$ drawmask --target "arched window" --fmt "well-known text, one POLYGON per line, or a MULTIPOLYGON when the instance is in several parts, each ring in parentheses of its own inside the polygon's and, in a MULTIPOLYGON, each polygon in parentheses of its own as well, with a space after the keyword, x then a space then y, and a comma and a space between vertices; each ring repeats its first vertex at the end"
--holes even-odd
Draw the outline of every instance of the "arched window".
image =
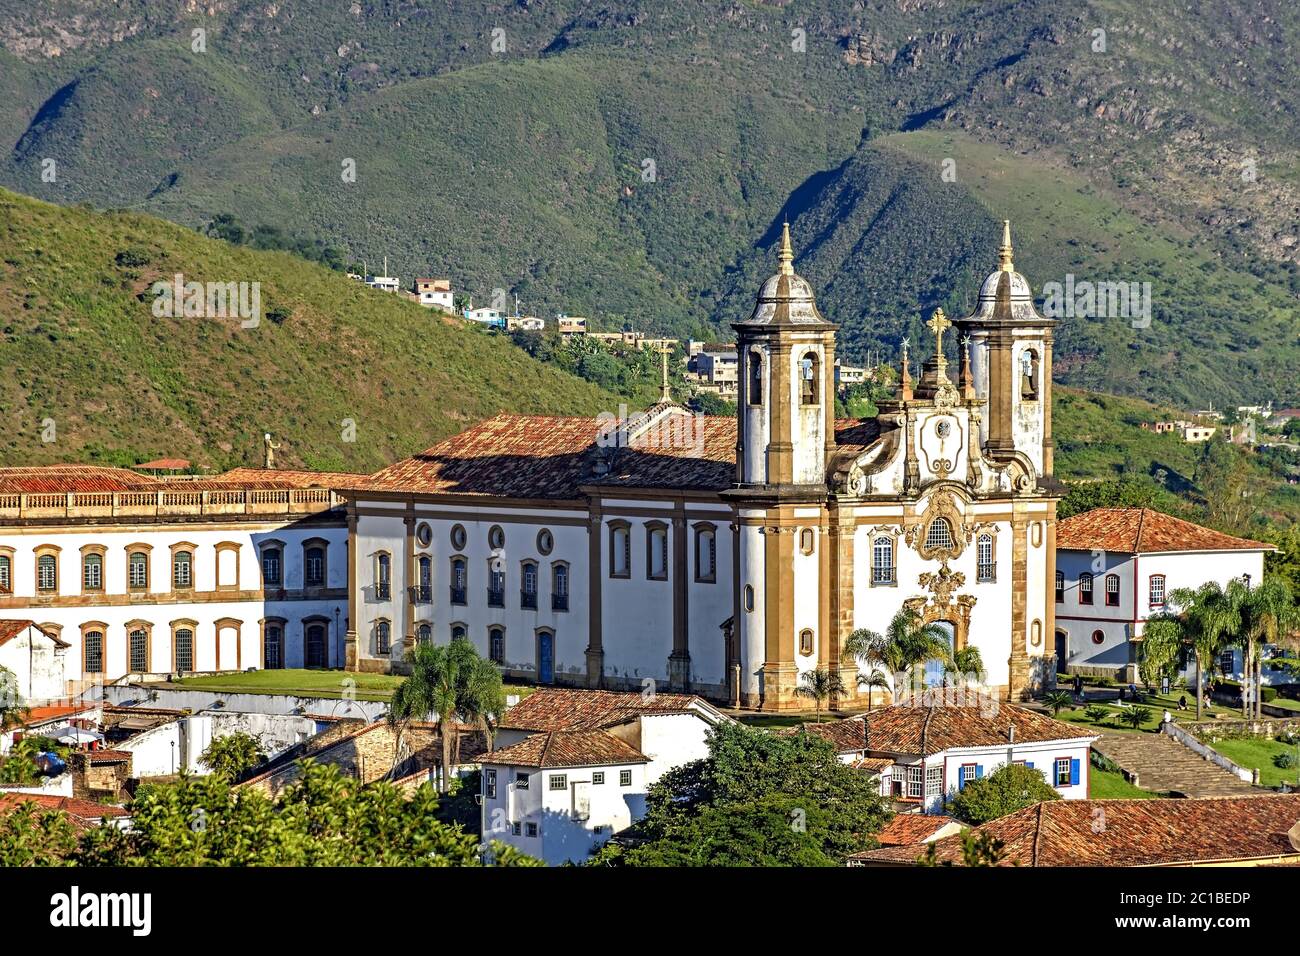
POLYGON ((813 555, 815 548, 815 531, 811 528, 802 528, 799 533, 799 544, 801 552, 805 555, 813 555))
POLYGON ((304 586, 309 587, 323 587, 326 580, 326 567, 325 560, 326 552, 324 546, 314 545, 305 549, 304 556, 304 586))
POLYGON ((1114 607, 1119 605, 1120 591, 1120 581, 1118 576, 1114 574, 1108 574, 1105 579, 1105 605, 1114 607))
POLYGON ((1058 603, 1064 603, 1065 585, 1065 576, 1063 571, 1057 571, 1055 574, 1055 601, 1058 603))
POLYGON ((499 627, 494 627, 489 629, 489 658, 494 664, 503 665, 505 661, 505 637, 504 630, 499 627))
POLYGON ((569 611, 569 568, 567 564, 562 562, 557 562, 552 564, 552 611, 569 611))
POLYGON ((270 546, 262 549, 262 570, 264 587, 278 588, 283 586, 283 552, 279 546, 270 546))
POLYGON ((188 627, 179 627, 174 631, 173 640, 173 670, 179 673, 186 673, 194 671, 194 631, 188 627))
POLYGON ((418 583, 417 600, 421 603, 428 603, 432 601, 432 558, 428 555, 420 555, 418 559, 418 583))
POLYGON ((996 567, 994 557, 993 538, 991 534, 983 533, 977 538, 977 577, 980 582, 993 582, 996 578, 996 567))
POLYGON ((1166 598, 1166 580, 1165 575, 1160 574, 1150 576, 1149 583, 1149 600, 1150 606, 1154 608, 1164 606, 1166 598))
POLYGON ((1021 400, 1032 401, 1037 400, 1039 388, 1038 380, 1040 373, 1040 365, 1037 354, 1033 349, 1025 349, 1021 356, 1021 400))
POLYGON ((375 624, 376 653, 382 655, 389 654, 391 649, 391 628, 390 623, 386 620, 380 620, 375 624))
POLYGON ((187 589, 193 587, 193 554, 186 550, 179 550, 173 553, 173 589, 187 589))
POLYGON ((1089 572, 1080 573, 1078 589, 1078 599, 1080 604, 1089 605, 1093 604, 1093 575, 1089 572))
POLYGON ((626 522, 610 524, 610 577, 625 578, 630 577, 630 529, 626 522))
POLYGON ((432 626, 426 622, 422 622, 418 624, 416 631, 416 639, 418 644, 423 645, 427 645, 431 643, 432 639, 432 626))
POLYGON ((12 593, 12 562, 10 556, 6 555, 0 555, 0 593, 12 593))
POLYGON ((651 580, 666 580, 668 575, 668 533, 665 525, 658 523, 647 524, 647 555, 646 568, 647 578, 651 580))
POLYGON ((128 634, 129 658, 129 671, 133 673, 146 673, 149 669, 149 635, 146 628, 139 626, 129 627, 128 634))
POLYGON ((702 583, 716 583, 716 529, 711 525, 697 525, 695 540, 695 581, 702 583))
POLYGON ((391 595, 391 556, 385 552, 380 552, 376 557, 376 581, 375 594, 377 600, 388 600, 391 595))
POLYGON ((521 607, 525 609, 536 609, 538 605, 538 567, 535 561, 523 561, 521 565, 521 607))
POLYGON ((265 669, 283 669, 285 665, 283 649, 284 635, 284 626, 279 622, 267 621, 264 626, 263 639, 263 660, 265 669))
POLYGON ((799 365, 800 393, 800 405, 818 405, 820 400, 818 359, 816 353, 808 352, 801 358, 799 365))
POLYGON ((104 636, 102 631, 92 630, 86 632, 83 638, 83 671, 87 673, 102 674, 104 670, 104 636))
POLYGON ((128 565, 128 586, 131 591, 142 591, 147 589, 149 585, 149 562, 148 553, 141 551, 134 551, 129 554, 128 565))
POLYGON ((451 627, 451 639, 454 641, 462 641, 467 639, 467 630, 464 624, 458 623, 454 623, 451 627))
POLYGON ((465 557, 457 556, 451 559, 450 601, 454 605, 465 605, 467 601, 467 563, 465 557))
POLYGON ((746 585, 744 589, 744 609, 748 612, 753 612, 755 605, 755 593, 752 585, 746 585))
POLYGON ((505 561, 497 555, 488 560, 488 607, 505 607, 505 592, 506 582, 505 561))
POLYGON ((872 572, 871 581, 872 585, 896 585, 895 558, 894 549, 896 544, 890 536, 879 536, 874 539, 872 547, 872 572))
POLYGON ((748 354, 749 373, 748 377, 749 387, 748 404, 752 406, 761 406, 763 402, 763 363, 760 353, 753 351, 748 354))
POLYGON ((929 550, 947 550, 953 547, 953 540, 951 526, 946 518, 939 517, 932 521, 927 531, 925 547, 929 550))
POLYGON ((52 592, 57 590, 57 557, 52 554, 43 554, 38 557, 37 566, 37 592, 52 592))
POLYGON ((103 556, 98 553, 88 553, 83 556, 83 591, 102 591, 104 586, 103 577, 103 556))
POLYGON ((799 653, 803 655, 809 655, 813 653, 813 632, 809 629, 805 629, 800 632, 799 643, 799 653))

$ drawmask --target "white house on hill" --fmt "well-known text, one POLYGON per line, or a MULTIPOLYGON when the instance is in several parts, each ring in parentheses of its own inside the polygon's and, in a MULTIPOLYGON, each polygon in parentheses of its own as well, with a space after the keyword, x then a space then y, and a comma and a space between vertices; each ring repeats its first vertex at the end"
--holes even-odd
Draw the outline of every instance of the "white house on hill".
POLYGON ((1194 589, 1211 580, 1225 586, 1232 578, 1262 581, 1265 553, 1277 549, 1272 545, 1229 535, 1145 508, 1100 508, 1060 521, 1057 528, 1057 566, 1055 586, 1056 658, 1060 670, 1132 681, 1137 680, 1137 646, 1147 619, 1166 610, 1169 593, 1182 588, 1194 589))
POLYGON ((1040 771, 1063 799, 1087 799, 1089 748, 1098 737, 1078 727, 1026 709, 987 698, 971 706, 948 703, 937 689, 904 703, 878 709, 867 715, 829 723, 809 724, 786 733, 806 732, 823 737, 836 746, 842 760, 879 777, 881 795, 892 798, 898 812, 942 813, 945 801, 970 781, 985 777, 1007 763, 1019 763, 1040 771))
POLYGON ((592 851, 644 816, 647 789, 667 771, 708 755, 706 735, 711 726, 730 719, 699 697, 682 694, 646 694, 550 689, 536 691, 505 713, 497 740, 498 748, 481 756, 483 839, 502 841, 551 865, 585 861, 592 851))

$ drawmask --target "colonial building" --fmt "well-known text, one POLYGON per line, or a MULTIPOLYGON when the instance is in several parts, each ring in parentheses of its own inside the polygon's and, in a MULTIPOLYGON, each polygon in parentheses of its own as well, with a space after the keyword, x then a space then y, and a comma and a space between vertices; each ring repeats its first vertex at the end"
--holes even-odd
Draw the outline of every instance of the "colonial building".
POLYGON ((667 400, 630 419, 608 415, 595 419, 499 416, 375 474, 349 491, 349 669, 392 671, 416 640, 470 639, 508 673, 540 682, 639 690, 651 682, 740 705, 775 710, 802 708, 800 676, 817 668, 838 668, 855 694, 857 665, 842 658, 845 638, 858 627, 880 630, 904 606, 945 627, 955 648, 978 647, 992 688, 1015 698, 1051 679, 1055 516, 1050 374, 1053 322, 1036 313, 1027 281, 1015 271, 1008 225, 995 271, 983 282, 974 311, 954 324, 962 338, 955 380, 943 345, 954 323, 937 310, 929 322, 935 345, 914 378, 904 340, 900 390, 872 420, 835 419, 835 325, 819 313, 810 284, 795 272, 788 226, 782 234, 778 271, 762 285, 752 315, 736 323, 739 391, 736 418, 704 418, 667 400))
MULTIPOLYGON (((1062 671, 1137 681, 1138 648, 1147 619, 1171 609, 1170 595, 1178 589, 1195 589, 1210 581, 1226 586, 1233 578, 1259 583, 1263 577, 1265 553, 1277 549, 1269 544, 1236 537, 1145 508, 1101 508, 1067 518, 1060 523, 1055 584, 1056 625, 1055 638, 1057 661, 1062 671)), ((1225 672, 1240 678, 1239 651, 1227 651, 1225 672)))
POLYGON ((240 468, 203 480, 161 480, 121 468, 80 465, 0 469, 0 617, 34 621, 59 649, 67 679, 63 694, 132 674, 192 672, 311 666, 341 666, 347 613, 347 533, 342 503, 329 486, 332 482, 352 484, 361 476, 240 468))
POLYGON ((985 698, 973 702, 965 699, 964 691, 951 689, 926 691, 922 696, 854 718, 807 725, 785 733, 811 733, 830 741, 843 761, 878 778, 881 795, 891 799, 897 813, 940 813, 949 799, 970 782, 990 774, 1009 762, 1036 769, 1063 799, 1083 800, 1088 796, 1089 748, 1098 735, 1027 709, 985 698))

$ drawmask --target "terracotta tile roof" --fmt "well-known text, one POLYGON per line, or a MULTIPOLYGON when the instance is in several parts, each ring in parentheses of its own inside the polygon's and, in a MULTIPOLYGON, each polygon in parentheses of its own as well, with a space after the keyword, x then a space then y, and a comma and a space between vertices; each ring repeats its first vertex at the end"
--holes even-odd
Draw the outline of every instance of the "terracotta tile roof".
MULTIPOLYGON (((722 491, 734 484, 736 420, 730 416, 673 417, 672 406, 662 403, 640 414, 661 422, 674 421, 673 425, 662 425, 659 434, 666 436, 655 448, 634 443, 622 448, 601 448, 597 441, 604 424, 595 418, 500 415, 484 421, 416 455, 390 465, 352 486, 357 490, 476 495, 516 498, 573 499, 581 495, 583 485, 722 491), (693 431, 698 420, 701 433, 693 431)), ((837 423, 837 437, 846 447, 866 446, 878 436, 877 423, 848 420, 837 423)))
POLYGON ((480 755, 477 759, 479 763, 548 768, 598 766, 619 764, 648 763, 650 759, 629 744, 607 732, 596 730, 567 730, 537 733, 514 745, 480 755))
POLYGON ((2 619, 0 623, 0 646, 15 638, 29 627, 35 627, 42 634, 49 638, 56 646, 65 648, 71 646, 68 642, 64 641, 56 635, 43 631, 33 620, 17 619, 2 619))
MULTIPOLYGON (((876 709, 870 714, 830 723, 803 725, 804 729, 831 742, 841 754, 865 751, 871 754, 932 755, 954 748, 1006 745, 1009 740, 1008 729, 1014 725, 1016 743, 1090 739, 1097 737, 1082 728, 1017 706, 990 700, 987 706, 952 706, 939 703, 927 705, 923 699, 916 704, 903 703, 876 709), (864 721, 868 726, 864 744, 864 721)), ((796 727, 784 733, 797 732, 796 727)))
POLYGON ((546 689, 533 692, 505 713, 500 723, 503 729, 546 731, 596 730, 613 725, 642 714, 669 714, 690 712, 693 704, 703 704, 702 699, 690 694, 658 693, 645 697, 638 693, 597 690, 546 689))
POLYGON ((139 470, 154 470, 177 471, 184 471, 190 468, 191 463, 188 459, 174 458, 161 458, 138 464, 134 467, 139 470))
POLYGON ((53 720, 66 718, 97 709, 96 707, 88 705, 52 705, 28 708, 25 724, 29 726, 48 722, 53 720))
POLYGON ((52 795, 41 795, 22 793, 0 793, 0 811, 13 808, 24 802, 34 803, 45 809, 61 810, 72 816, 92 821, 104 818, 117 818, 127 816, 128 812, 122 807, 98 803, 93 801, 71 797, 52 795))
POLYGON ((91 764, 104 763, 126 762, 131 761, 133 756, 130 752, 118 750, 93 750, 86 753, 91 764))
POLYGON ((1145 508, 1098 508, 1058 522, 1056 543, 1059 549, 1080 550, 1100 550, 1131 554, 1200 551, 1277 550, 1272 544, 1240 538, 1199 526, 1191 522, 1145 508))
POLYGON ((932 815, 916 813, 899 813, 875 836, 882 846, 907 846, 921 844, 929 840, 937 833, 951 824, 960 824, 954 818, 943 815, 932 815))
POLYGON ((75 492, 79 493, 152 490, 162 487, 162 483, 156 479, 123 468, 82 464, 62 464, 44 466, 0 468, 0 493, 16 494, 21 493, 38 494, 75 492))
POLYGON ((271 490, 317 488, 335 489, 349 487, 366 480, 367 476, 358 474, 240 467, 206 478, 169 486, 198 490, 228 488, 232 487, 271 490))
POLYGON ((881 773, 893 765, 894 761, 892 758, 863 757, 854 761, 851 765, 854 769, 862 770, 873 774, 877 774, 881 773))
MULTIPOLYGON (((1141 866, 1201 864, 1222 861, 1244 861, 1283 857, 1300 858, 1300 794, 1204 799, 1094 800, 1046 801, 978 827, 974 832, 990 835, 1004 843, 1004 856, 999 865, 1040 866, 1141 866)), ((859 860, 880 862, 915 862, 919 847, 872 850, 858 855, 859 860)), ((960 835, 937 840, 933 845, 939 860, 961 864, 962 844, 960 835)))

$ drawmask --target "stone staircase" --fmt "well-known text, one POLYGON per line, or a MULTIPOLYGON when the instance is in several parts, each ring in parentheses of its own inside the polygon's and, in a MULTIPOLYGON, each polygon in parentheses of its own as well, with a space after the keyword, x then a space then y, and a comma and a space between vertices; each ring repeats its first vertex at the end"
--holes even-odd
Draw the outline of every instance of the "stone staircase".
POLYGON ((1131 774, 1136 774, 1138 785, 1145 789, 1193 798, 1259 795, 1261 791, 1199 755, 1165 734, 1108 732, 1092 745, 1095 749, 1131 774))

